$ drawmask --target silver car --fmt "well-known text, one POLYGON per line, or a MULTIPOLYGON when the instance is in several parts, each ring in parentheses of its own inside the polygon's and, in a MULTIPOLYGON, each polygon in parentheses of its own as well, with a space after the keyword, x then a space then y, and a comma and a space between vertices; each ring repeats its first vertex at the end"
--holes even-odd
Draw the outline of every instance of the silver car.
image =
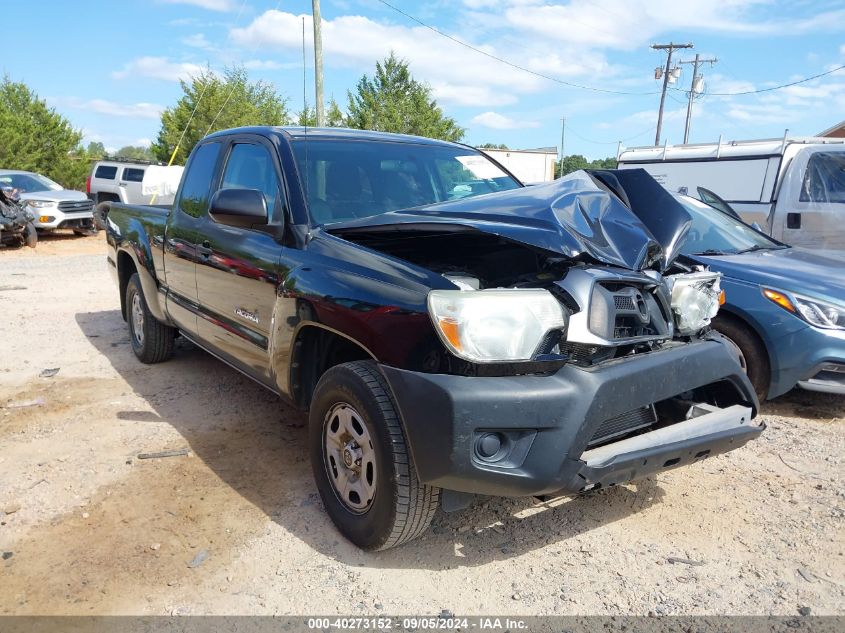
POLYGON ((0 170, 0 188, 19 196, 21 204, 34 216, 34 225, 39 230, 71 229, 78 235, 88 234, 94 227, 93 220, 93 202, 89 200, 84 192, 64 189, 61 185, 42 175, 33 172, 10 170, 0 170))

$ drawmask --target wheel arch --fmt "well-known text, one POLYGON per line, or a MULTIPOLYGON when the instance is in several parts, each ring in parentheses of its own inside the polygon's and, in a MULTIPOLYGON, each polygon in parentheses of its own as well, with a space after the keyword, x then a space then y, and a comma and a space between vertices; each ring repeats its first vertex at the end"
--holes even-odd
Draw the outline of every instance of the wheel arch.
POLYGON ((293 336, 288 381, 290 398, 300 407, 306 411, 309 407, 318 381, 331 367, 348 362, 359 360, 378 360, 374 353, 359 341, 337 330, 315 321, 303 321, 298 324, 293 336))
POLYGON ((735 310, 722 306, 719 311, 716 319, 720 319, 732 322, 733 324, 746 330, 754 337, 764 353, 769 363, 769 395, 771 393, 779 367, 777 357, 771 353, 772 346, 769 339, 764 332, 755 321, 742 311, 735 310))

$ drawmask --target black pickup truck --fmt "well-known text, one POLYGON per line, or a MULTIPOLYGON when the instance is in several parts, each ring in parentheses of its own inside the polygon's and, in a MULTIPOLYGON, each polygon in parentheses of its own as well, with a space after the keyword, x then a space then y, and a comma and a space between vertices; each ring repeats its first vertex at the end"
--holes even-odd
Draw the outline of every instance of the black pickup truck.
POLYGON ((719 277, 677 256, 691 220, 684 209, 643 170, 579 172, 552 183, 525 188, 500 165, 471 147, 421 138, 353 130, 252 127, 224 131, 204 138, 191 154, 172 208, 110 204, 99 213, 108 238, 108 264, 116 280, 135 355, 145 364, 170 358, 176 336, 183 336, 309 413, 309 447, 313 473, 327 512, 342 533, 361 548, 376 550, 397 546, 423 533, 439 505, 448 511, 467 506, 475 495, 548 496, 590 490, 636 479, 740 447, 760 433, 755 393, 732 351, 708 326, 720 303, 719 277))

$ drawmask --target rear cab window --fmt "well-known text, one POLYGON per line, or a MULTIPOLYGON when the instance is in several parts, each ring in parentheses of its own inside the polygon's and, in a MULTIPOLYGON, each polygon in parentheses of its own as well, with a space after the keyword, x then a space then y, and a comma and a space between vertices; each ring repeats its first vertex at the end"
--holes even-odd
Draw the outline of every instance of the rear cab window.
POLYGON ((209 142, 195 149, 186 168, 179 196, 178 208, 184 213, 196 218, 202 217, 208 209, 211 187, 221 147, 220 142, 209 142))
POLYGON ((114 180, 118 171, 116 166, 101 165, 96 168, 95 172, 94 177, 100 179, 114 180))

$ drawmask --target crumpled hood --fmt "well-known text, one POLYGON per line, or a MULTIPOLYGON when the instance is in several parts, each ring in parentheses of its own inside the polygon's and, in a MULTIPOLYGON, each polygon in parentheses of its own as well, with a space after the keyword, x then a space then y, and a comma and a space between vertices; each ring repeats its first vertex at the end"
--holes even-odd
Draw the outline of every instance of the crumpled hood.
POLYGON ((476 230, 574 258, 588 257, 599 262, 638 271, 653 265, 664 271, 675 257, 692 220, 684 208, 643 169, 630 170, 613 170, 579 171, 551 183, 396 211, 354 221, 329 225, 324 229, 338 235, 399 230, 476 230))

